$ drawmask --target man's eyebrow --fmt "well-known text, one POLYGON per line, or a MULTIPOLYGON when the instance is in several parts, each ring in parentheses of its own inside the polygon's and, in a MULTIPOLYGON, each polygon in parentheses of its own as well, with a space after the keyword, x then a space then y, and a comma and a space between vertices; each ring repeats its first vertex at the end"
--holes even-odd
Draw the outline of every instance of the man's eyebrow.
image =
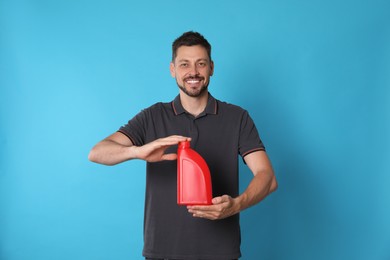
MULTIPOLYGON (((206 58, 202 58, 197 60, 196 61, 196 62, 203 61, 207 62, 210 61, 206 58)), ((176 62, 189 62, 189 60, 187 59, 181 59, 176 62)))

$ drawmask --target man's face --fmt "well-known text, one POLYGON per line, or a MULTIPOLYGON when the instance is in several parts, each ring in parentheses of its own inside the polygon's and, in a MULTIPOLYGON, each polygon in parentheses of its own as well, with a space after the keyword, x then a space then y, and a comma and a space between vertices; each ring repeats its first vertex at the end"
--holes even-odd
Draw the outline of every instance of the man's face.
POLYGON ((176 78, 176 81, 179 87, 183 92, 189 96, 193 97, 197 97, 206 91, 209 83, 210 76, 214 75, 213 74, 214 64, 209 58, 206 50, 203 46, 199 45, 193 46, 182 46, 177 49, 176 57, 174 61, 170 63, 170 70, 172 77, 176 78))

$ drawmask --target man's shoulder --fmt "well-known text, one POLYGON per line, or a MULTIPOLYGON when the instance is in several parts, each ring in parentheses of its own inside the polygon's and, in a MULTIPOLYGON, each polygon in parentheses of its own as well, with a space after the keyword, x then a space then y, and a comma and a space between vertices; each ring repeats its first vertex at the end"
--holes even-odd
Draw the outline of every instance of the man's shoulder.
POLYGON ((152 112, 156 112, 172 108, 172 102, 157 102, 144 109, 144 110, 152 112))
POLYGON ((241 114, 242 113, 246 113, 246 109, 245 109, 238 105, 224 101, 218 100, 217 98, 217 101, 218 107, 221 112, 237 113, 241 114))

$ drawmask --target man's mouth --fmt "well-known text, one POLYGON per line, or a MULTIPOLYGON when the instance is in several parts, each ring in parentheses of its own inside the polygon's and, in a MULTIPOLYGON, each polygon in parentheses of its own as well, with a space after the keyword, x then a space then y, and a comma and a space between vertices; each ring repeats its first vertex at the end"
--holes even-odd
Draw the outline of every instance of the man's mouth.
POLYGON ((186 78, 185 81, 187 83, 192 84, 196 84, 203 80, 203 78, 199 77, 188 77, 190 78, 186 78))

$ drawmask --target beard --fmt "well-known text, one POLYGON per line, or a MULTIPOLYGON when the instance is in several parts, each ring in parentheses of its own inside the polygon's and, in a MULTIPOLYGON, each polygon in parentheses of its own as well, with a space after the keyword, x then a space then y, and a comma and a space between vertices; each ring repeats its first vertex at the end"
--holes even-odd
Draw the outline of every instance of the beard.
POLYGON ((176 80, 177 84, 180 89, 186 94, 191 97, 197 97, 201 96, 204 92, 206 92, 208 88, 208 84, 203 85, 200 89, 192 90, 189 87, 188 90, 185 86, 184 80, 182 85, 180 85, 176 78, 176 80))

